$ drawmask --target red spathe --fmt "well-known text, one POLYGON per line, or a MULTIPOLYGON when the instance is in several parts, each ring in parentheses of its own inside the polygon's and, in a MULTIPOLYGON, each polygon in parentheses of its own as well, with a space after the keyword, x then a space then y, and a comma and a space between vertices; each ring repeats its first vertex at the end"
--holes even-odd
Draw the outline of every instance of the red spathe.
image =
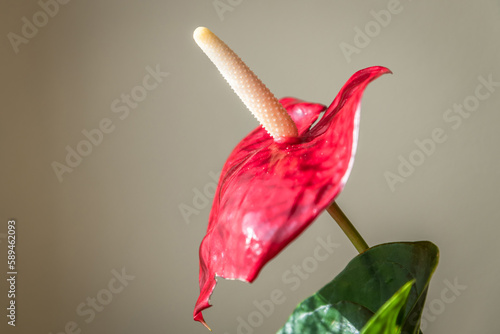
POLYGON ((325 209, 331 204, 343 188, 351 169, 356 148, 359 118, 359 110, 362 94, 368 83, 385 73, 391 73, 386 67, 375 66, 358 71, 346 83, 328 109, 324 105, 305 102, 294 98, 284 98, 280 101, 297 125, 299 137, 278 143, 260 126, 254 130, 237 145, 224 165, 215 195, 206 235, 200 246, 200 271, 199 275, 200 293, 194 312, 194 320, 204 322, 202 311, 210 306, 209 299, 216 284, 215 277, 253 281, 265 264, 275 256, 295 238, 325 209), (326 108, 325 114, 315 126, 311 126, 326 108))

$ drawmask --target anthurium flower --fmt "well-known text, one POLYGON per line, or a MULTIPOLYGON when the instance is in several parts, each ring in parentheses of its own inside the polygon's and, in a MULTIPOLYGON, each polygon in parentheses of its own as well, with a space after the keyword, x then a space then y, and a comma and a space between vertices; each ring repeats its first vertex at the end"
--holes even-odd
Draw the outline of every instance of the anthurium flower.
POLYGON ((198 28, 194 34, 195 40, 219 69, 231 86, 262 124, 245 137, 230 154, 222 170, 209 219, 207 233, 200 246, 200 294, 194 310, 194 319, 205 324, 201 311, 211 306, 208 301, 216 284, 216 277, 252 282, 266 263, 274 257, 295 238, 326 208, 330 205, 345 185, 352 166, 358 135, 360 103, 363 92, 368 83, 383 74, 391 72, 386 68, 377 66, 358 71, 347 81, 329 107, 289 97, 278 101, 240 59, 225 44, 206 28, 198 28), (312 125, 324 110, 324 114, 317 124, 312 125))

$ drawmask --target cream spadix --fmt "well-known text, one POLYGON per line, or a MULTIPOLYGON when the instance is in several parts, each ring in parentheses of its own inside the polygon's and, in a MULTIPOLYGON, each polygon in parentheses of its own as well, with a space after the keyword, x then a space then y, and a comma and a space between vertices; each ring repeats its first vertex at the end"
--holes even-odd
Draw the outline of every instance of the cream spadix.
POLYGON ((247 107, 271 136, 276 140, 298 136, 297 127, 287 112, 272 93, 238 56, 221 40, 207 28, 203 27, 198 27, 194 32, 193 36, 196 42, 217 68, 235 92, 247 107))

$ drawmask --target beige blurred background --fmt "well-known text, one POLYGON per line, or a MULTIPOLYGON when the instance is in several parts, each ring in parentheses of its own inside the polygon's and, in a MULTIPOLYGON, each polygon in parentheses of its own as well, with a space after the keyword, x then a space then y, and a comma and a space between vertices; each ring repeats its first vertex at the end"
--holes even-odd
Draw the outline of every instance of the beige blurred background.
MULTIPOLYGON (((364 97, 358 151, 352 174, 338 202, 371 245, 392 241, 431 240, 441 248, 441 260, 430 287, 425 321, 425 333, 498 333, 499 266, 497 241, 500 234, 499 178, 500 66, 500 0, 466 1, 252 1, 248 0, 128 1, 41 1, 3 1, 0 5, 1 60, 0 81, 3 104, 0 121, 0 277, 1 333, 208 333, 191 316, 198 293, 198 246, 205 232, 210 206, 207 198, 213 186, 213 178, 236 143, 257 124, 191 38, 196 26, 207 26, 229 44, 279 97, 288 96, 329 104, 348 77, 357 70, 374 65, 388 66, 395 75, 382 77, 370 85, 364 97), (17 316, 15 329, 6 324, 7 220, 17 220, 17 316), (416 142, 431 138, 433 131, 440 131, 444 139, 427 155, 419 154, 416 142), (397 175, 401 157, 419 164, 391 185, 386 179, 387 172, 397 175), (85 146, 83 132, 101 128, 108 132, 93 138, 98 145, 85 146), (66 164, 67 147, 87 153, 71 167, 66 164), (446 290, 449 283, 461 285, 454 293, 446 290), (453 110, 455 104, 468 106, 461 114, 453 110), (143 78, 156 70, 156 80, 143 78), (121 100, 132 94, 137 102, 121 100), (181 215, 188 207, 192 215, 181 215), (495 82, 485 87, 483 80, 495 82), (125 274, 121 282, 113 278, 125 274)), ((275 333, 298 303, 332 279, 356 253, 335 223, 325 213, 301 236, 265 268, 254 284, 220 280, 211 301, 215 306, 204 313, 215 333, 245 333, 238 325, 256 310, 255 303, 269 298, 273 290, 280 290, 287 300, 248 333, 275 333), (293 286, 286 279, 294 265, 299 267, 312 255, 320 237, 338 244, 333 255, 293 286)))

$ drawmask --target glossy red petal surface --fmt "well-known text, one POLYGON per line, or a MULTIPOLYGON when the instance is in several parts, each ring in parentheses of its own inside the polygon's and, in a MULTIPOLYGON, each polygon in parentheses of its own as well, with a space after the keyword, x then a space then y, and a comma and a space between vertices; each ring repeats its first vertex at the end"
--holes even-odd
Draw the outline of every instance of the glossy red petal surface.
POLYGON ((330 205, 344 186, 352 166, 357 138, 360 103, 363 91, 369 82, 390 71, 383 67, 371 67, 355 73, 346 83, 328 109, 324 105, 309 103, 292 98, 285 98, 280 101, 296 123, 300 134, 297 140, 281 143, 276 142, 259 126, 240 142, 230 155, 223 168, 210 215, 207 233, 200 246, 200 294, 194 310, 194 319, 203 322, 202 311, 210 306, 209 298, 216 284, 215 276, 252 282, 265 264, 275 256, 307 227, 324 209, 330 205), (315 126, 310 128, 321 112, 326 109, 324 115, 315 126))

